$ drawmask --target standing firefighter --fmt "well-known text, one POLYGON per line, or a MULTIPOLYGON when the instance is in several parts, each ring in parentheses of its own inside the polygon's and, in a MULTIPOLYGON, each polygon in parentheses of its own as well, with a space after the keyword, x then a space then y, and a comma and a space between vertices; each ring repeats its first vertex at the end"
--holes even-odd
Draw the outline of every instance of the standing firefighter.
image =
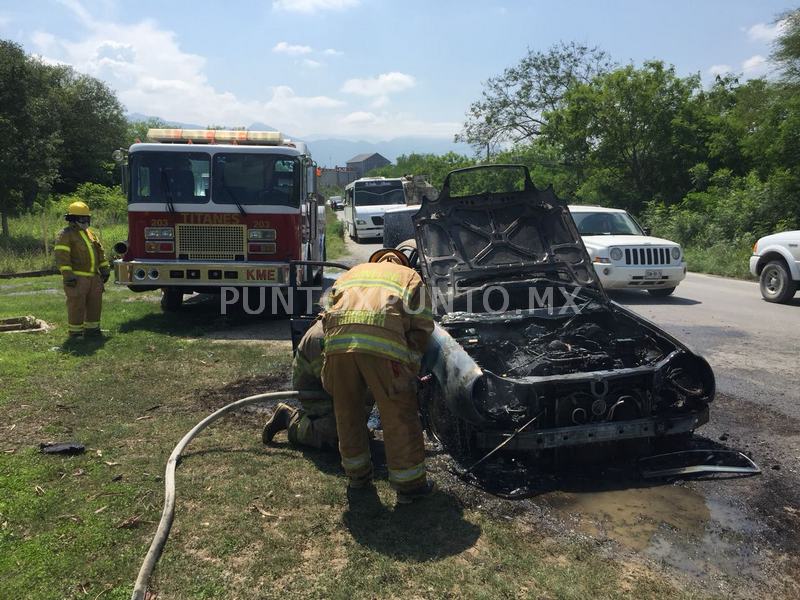
POLYGON ((370 262, 353 267, 334 283, 323 319, 325 337, 322 383, 333 397, 342 464, 352 487, 363 487, 370 484, 373 470, 362 398, 367 387, 376 400, 382 421, 390 484, 396 489, 398 503, 408 503, 431 492, 434 485, 426 480, 424 439, 418 409, 416 382, 421 357, 427 346, 433 327, 428 295, 419 275, 409 267, 405 255, 394 249, 382 249, 371 255, 370 262))
POLYGON ((102 301, 103 285, 109 278, 109 264, 105 257, 103 248, 96 236, 89 228, 91 217, 89 207, 82 201, 70 203, 65 219, 69 223, 60 233, 54 248, 57 266, 62 274, 66 299, 70 337, 84 335, 99 335, 102 301))

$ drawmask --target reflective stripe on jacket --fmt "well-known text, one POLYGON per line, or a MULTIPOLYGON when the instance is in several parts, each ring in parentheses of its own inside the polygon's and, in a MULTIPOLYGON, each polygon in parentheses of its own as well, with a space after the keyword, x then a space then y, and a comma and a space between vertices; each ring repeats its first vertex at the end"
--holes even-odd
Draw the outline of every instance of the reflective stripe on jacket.
POLYGON ((433 322, 428 293, 419 275, 412 269, 391 263, 363 263, 351 269, 334 282, 322 321, 325 333, 325 354, 360 352, 376 355, 412 365, 417 365, 426 348, 433 328, 433 322))
POLYGON ((85 231, 71 223, 61 231, 54 247, 56 263, 60 273, 71 272, 76 275, 91 276, 98 274, 101 268, 108 268, 109 264, 105 257, 103 247, 94 233, 89 228, 85 231))

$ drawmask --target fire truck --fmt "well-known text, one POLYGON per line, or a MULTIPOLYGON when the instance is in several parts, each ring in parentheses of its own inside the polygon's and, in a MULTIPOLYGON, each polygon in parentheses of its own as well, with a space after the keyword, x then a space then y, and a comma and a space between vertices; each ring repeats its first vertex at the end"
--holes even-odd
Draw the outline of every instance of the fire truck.
POLYGON ((134 143, 125 158, 119 151, 114 158, 123 163, 123 184, 128 200, 128 239, 113 248, 122 258, 114 261, 116 282, 134 291, 163 290, 162 307, 166 310, 178 310, 185 294, 195 292, 220 292, 223 288, 312 286, 322 281, 322 265, 312 263, 325 261, 325 217, 323 201, 316 192, 316 167, 305 144, 287 140, 277 131, 149 129, 146 143, 134 143))

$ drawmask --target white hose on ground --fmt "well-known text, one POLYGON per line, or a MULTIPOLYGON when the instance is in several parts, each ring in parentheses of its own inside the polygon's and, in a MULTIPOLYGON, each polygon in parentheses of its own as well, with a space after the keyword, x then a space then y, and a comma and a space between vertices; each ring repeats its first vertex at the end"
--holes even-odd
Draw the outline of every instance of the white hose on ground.
POLYGON ((165 473, 165 492, 164 505, 157 531, 139 571, 132 595, 132 600, 145 600, 148 584, 165 544, 173 521, 175 502, 175 472, 178 461, 185 448, 194 437, 209 425, 226 414, 242 407, 263 402, 269 400, 298 400, 302 398, 312 398, 318 396, 313 393, 293 391, 283 391, 256 395, 244 398, 231 403, 221 408, 202 420, 189 431, 178 443, 171 454, 167 463, 165 473))

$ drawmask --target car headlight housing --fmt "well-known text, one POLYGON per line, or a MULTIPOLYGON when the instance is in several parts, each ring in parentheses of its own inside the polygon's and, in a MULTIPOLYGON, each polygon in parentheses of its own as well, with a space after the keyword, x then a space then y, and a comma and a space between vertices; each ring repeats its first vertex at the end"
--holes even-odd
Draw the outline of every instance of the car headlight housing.
POLYGON ((610 251, 610 256, 611 260, 616 261, 620 261, 623 257, 623 253, 622 249, 618 248, 612 248, 610 251))
POLYGON ((170 227, 145 227, 144 231, 145 239, 174 239, 174 228, 170 227))
POLYGON ((681 251, 680 247, 673 247, 671 250, 671 255, 674 260, 679 260, 681 257, 681 251))
POLYGON ((248 239, 252 241, 275 241, 276 237, 276 231, 273 229, 250 229, 248 232, 248 239))
POLYGON ((363 219, 356 219, 356 224, 359 225, 365 225, 368 223, 363 219))

